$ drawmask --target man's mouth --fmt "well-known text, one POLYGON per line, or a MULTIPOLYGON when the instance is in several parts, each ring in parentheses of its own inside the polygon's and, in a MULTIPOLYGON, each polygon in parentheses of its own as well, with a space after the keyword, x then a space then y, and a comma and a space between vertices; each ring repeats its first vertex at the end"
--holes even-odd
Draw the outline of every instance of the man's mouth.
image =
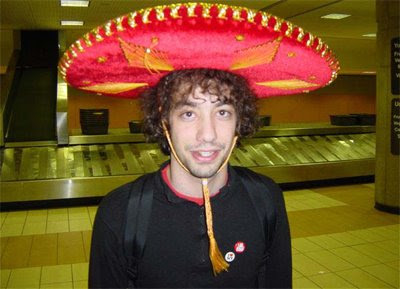
POLYGON ((192 155, 194 159, 200 162, 210 162, 214 160, 218 155, 219 154, 219 150, 201 150, 197 151, 191 151, 192 155))

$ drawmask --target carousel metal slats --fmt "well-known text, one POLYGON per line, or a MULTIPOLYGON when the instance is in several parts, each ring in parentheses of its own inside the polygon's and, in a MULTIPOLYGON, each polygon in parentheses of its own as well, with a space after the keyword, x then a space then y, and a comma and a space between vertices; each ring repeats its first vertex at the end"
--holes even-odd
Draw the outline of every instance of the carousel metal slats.
MULTIPOLYGON (((52 179, 100 177, 141 174, 157 170, 160 165, 168 159, 160 150, 156 144, 146 144, 142 143, 126 144, 92 145, 79 145, 67 147, 45 147, 7 148, 1 151, 1 181, 19 181, 45 179, 52 179)), ((347 161, 367 159, 373 159, 375 154, 375 134, 350 134, 349 135, 301 136, 255 138, 242 140, 242 146, 234 150, 229 164, 250 167, 266 167, 347 161)))
POLYGON ((291 142, 290 137, 282 137, 281 140, 282 145, 284 145, 287 149, 287 151, 288 155, 292 155, 292 158, 296 160, 293 164, 306 164, 310 162, 311 162, 311 160, 304 156, 302 152, 300 150, 296 150, 296 148, 292 141, 291 142))
POLYGON ((305 138, 306 140, 310 140, 310 142, 314 149, 319 152, 325 157, 327 161, 339 161, 339 158, 329 150, 329 145, 325 139, 320 136, 309 136, 311 137, 306 136, 302 138, 305 138))
POLYGON ((294 164, 298 164, 301 162, 300 161, 294 154, 286 145, 283 141, 280 140, 280 138, 274 137, 275 138, 267 139, 267 143, 270 143, 273 147, 277 148, 276 149, 283 158, 285 160, 286 164, 290 165, 294 164))
POLYGON ((143 165, 143 168, 146 173, 152 172, 156 171, 159 168, 153 159, 151 155, 147 149, 145 149, 140 151, 140 159, 143 165))
POLYGON ((262 151, 258 150, 253 146, 250 144, 249 144, 245 146, 245 148, 251 157, 253 161, 255 161, 259 166, 274 165, 266 155, 264 155, 262 151))
POLYGON ((111 175, 121 175, 127 173, 122 165, 122 160, 119 158, 113 145, 109 144, 111 145, 106 145, 106 153, 108 161, 110 168, 111 175))
POLYGON ((306 163, 317 162, 317 160, 313 158, 312 153, 306 148, 304 144, 302 144, 300 140, 296 137, 288 137, 288 141, 293 149, 293 151, 295 151, 298 153, 296 154, 302 163, 306 163))
POLYGON ((364 135, 360 134, 353 134, 355 135, 351 135, 357 143, 358 144, 362 147, 363 150, 371 155, 375 156, 375 148, 376 136, 374 135, 370 137, 369 138, 364 135))
POLYGON ((40 147, 42 148, 38 148, 39 161, 38 166, 38 179, 44 179, 48 178, 47 174, 49 166, 48 160, 49 160, 48 152, 48 148, 46 147, 40 147))
POLYGON ((56 150, 56 177, 59 178, 66 178, 70 176, 67 176, 66 163, 65 152, 66 148, 60 148, 56 150))
POLYGON ((12 181, 16 180, 15 164, 14 149, 15 148, 13 148, 5 150, 3 157, 1 172, 1 179, 4 181, 12 181))
POLYGON ((237 148, 233 153, 239 161, 241 165, 242 166, 249 167, 256 166, 256 164, 243 152, 241 148, 237 148))
POLYGON ((47 149, 46 159, 44 161, 43 159, 44 165, 47 165, 47 168, 45 176, 43 179, 51 179, 56 178, 57 174, 56 161, 56 151, 54 147, 49 147, 45 148, 47 149))
POLYGON ((286 162, 284 158, 271 144, 267 143, 263 143, 258 145, 257 144, 257 148, 261 150, 270 160, 272 163, 272 165, 282 165, 286 164, 286 162))
POLYGON ((121 147, 123 152, 127 167, 127 172, 130 174, 140 174, 144 172, 138 161, 136 157, 133 153, 129 144, 122 144, 121 147))
POLYGON ((97 177, 105 175, 107 172, 107 171, 103 163, 99 154, 98 146, 96 145, 91 145, 89 146, 90 158, 90 162, 92 171, 92 175, 95 177, 97 177))
POLYGON ((31 149, 32 148, 26 148, 22 150, 21 163, 21 167, 18 179, 21 180, 26 179, 30 179, 32 171, 31 149))
POLYGON ((234 154, 234 151, 231 155, 230 159, 229 160, 230 165, 235 166, 240 166, 240 162, 239 162, 234 154))
POLYGON ((338 135, 334 136, 327 136, 327 138, 332 140, 335 144, 335 145, 343 154, 346 160, 359 158, 359 155, 351 149, 349 148, 351 147, 349 143, 344 140, 338 135))
POLYGON ((74 159, 73 165, 74 169, 75 177, 83 177, 85 176, 84 167, 84 163, 82 150, 82 146, 80 144, 79 146, 75 146, 73 149, 73 153, 74 159))
POLYGON ((330 151, 339 158, 340 161, 344 161, 348 159, 350 159, 339 145, 337 140, 329 138, 325 136, 324 138, 327 142, 327 145, 330 151))
POLYGON ((298 137, 299 141, 300 141, 302 146, 304 146, 305 149, 309 155, 314 161, 315 162, 325 162, 328 160, 323 156, 325 155, 321 154, 319 150, 315 148, 316 147, 312 144, 314 143, 311 139, 304 137, 298 137))
POLYGON ((359 155, 360 158, 366 158, 370 156, 370 153, 362 147, 362 144, 358 143, 357 145, 355 138, 350 135, 346 136, 343 136, 342 139, 347 143, 348 143, 354 152, 359 155))

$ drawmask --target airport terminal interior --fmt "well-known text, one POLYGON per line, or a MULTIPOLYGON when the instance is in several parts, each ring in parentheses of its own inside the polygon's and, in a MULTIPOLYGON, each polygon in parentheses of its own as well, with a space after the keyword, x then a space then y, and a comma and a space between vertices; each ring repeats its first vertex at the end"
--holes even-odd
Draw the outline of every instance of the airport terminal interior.
MULTIPOLYGON (((341 67, 336 80, 329 85, 318 90, 285 96, 261 98, 258 102, 261 127, 252 137, 242 139, 229 158, 230 165, 245 167, 274 179, 282 188, 290 224, 293 260, 293 288, 400 288, 399 147, 400 125, 396 118, 400 119, 399 76, 395 77, 393 63, 399 60, 399 2, 375 0, 296 0, 222 1, 217 3, 241 6, 267 12, 301 26, 324 40, 335 53, 341 67)), ((114 98, 87 92, 68 86, 57 68, 58 62, 66 49, 84 34, 109 20, 136 10, 157 5, 167 5, 177 1, 69 0, 1 0, 1 22, 0 167, 0 248, 1 288, 88 288, 88 272, 92 227, 99 202, 108 192, 145 174, 156 171, 170 157, 163 154, 157 144, 148 142, 141 130, 142 109, 139 99, 114 98), (83 21, 64 25, 63 20, 83 21)))

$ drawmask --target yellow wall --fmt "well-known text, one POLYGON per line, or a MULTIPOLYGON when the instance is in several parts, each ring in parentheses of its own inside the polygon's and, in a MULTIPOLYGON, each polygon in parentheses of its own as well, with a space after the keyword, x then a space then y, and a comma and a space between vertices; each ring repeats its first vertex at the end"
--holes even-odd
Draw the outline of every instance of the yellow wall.
POLYGON ((1 29, 0 32, 1 37, 0 52, 0 70, 1 74, 5 73, 13 52, 15 49, 19 49, 20 48, 19 41, 19 31, 15 31, 10 29, 1 29))
POLYGON ((109 128, 128 128, 128 122, 131 120, 140 120, 142 116, 140 108, 140 104, 138 100, 121 99, 96 95, 97 94, 91 94, 74 89, 69 87, 68 92, 68 123, 69 131, 80 128, 79 111, 80 108, 84 109, 103 108, 109 109, 109 128))
POLYGON ((267 98, 259 100, 259 115, 272 115, 271 123, 291 123, 314 122, 329 122, 329 115, 334 114, 365 113, 375 113, 375 97, 376 93, 375 76, 347 75, 343 75, 338 77, 336 81, 329 86, 307 94, 301 94, 288 96, 267 98))
MULTIPOLYGON (((342 75, 334 82, 331 85, 319 90, 308 94, 304 94, 280 97, 274 97, 258 101, 260 115, 272 115, 271 123, 290 123, 313 122, 329 122, 329 114, 336 114, 361 113, 375 113, 375 76, 349 75, 342 75)), ((80 128, 79 117, 79 108, 108 108, 110 117, 109 122, 109 128, 128 128, 128 122, 131 120, 137 120, 141 119, 142 115, 140 108, 140 104, 138 100, 129 100, 100 96, 83 92, 70 88, 68 100, 68 118, 69 130, 80 128)))

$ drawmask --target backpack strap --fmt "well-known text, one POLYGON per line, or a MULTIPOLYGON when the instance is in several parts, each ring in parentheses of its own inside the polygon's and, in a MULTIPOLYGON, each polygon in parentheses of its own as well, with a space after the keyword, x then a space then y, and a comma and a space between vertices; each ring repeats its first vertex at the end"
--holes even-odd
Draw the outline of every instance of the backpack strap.
POLYGON ((124 241, 124 245, 125 255, 128 261, 127 268, 128 284, 128 288, 135 288, 135 284, 137 277, 137 270, 138 262, 142 256, 145 248, 146 235, 151 213, 152 203, 154 191, 154 186, 152 180, 153 173, 150 176, 142 177, 131 184, 127 208, 124 241))
POLYGON ((270 195, 269 189, 263 181, 260 176, 246 169, 241 169, 238 171, 240 178, 248 192, 251 200, 256 210, 256 212, 260 220, 263 227, 264 232, 265 240, 268 245, 271 245, 275 229, 276 223, 276 213, 273 201, 270 195))
POLYGON ((272 198, 268 186, 262 181, 260 176, 244 168, 239 168, 237 172, 248 193, 254 207, 259 218, 263 228, 266 246, 261 266, 259 269, 258 280, 259 287, 266 283, 266 264, 270 254, 270 248, 272 244, 274 234, 276 225, 276 213, 272 198))

